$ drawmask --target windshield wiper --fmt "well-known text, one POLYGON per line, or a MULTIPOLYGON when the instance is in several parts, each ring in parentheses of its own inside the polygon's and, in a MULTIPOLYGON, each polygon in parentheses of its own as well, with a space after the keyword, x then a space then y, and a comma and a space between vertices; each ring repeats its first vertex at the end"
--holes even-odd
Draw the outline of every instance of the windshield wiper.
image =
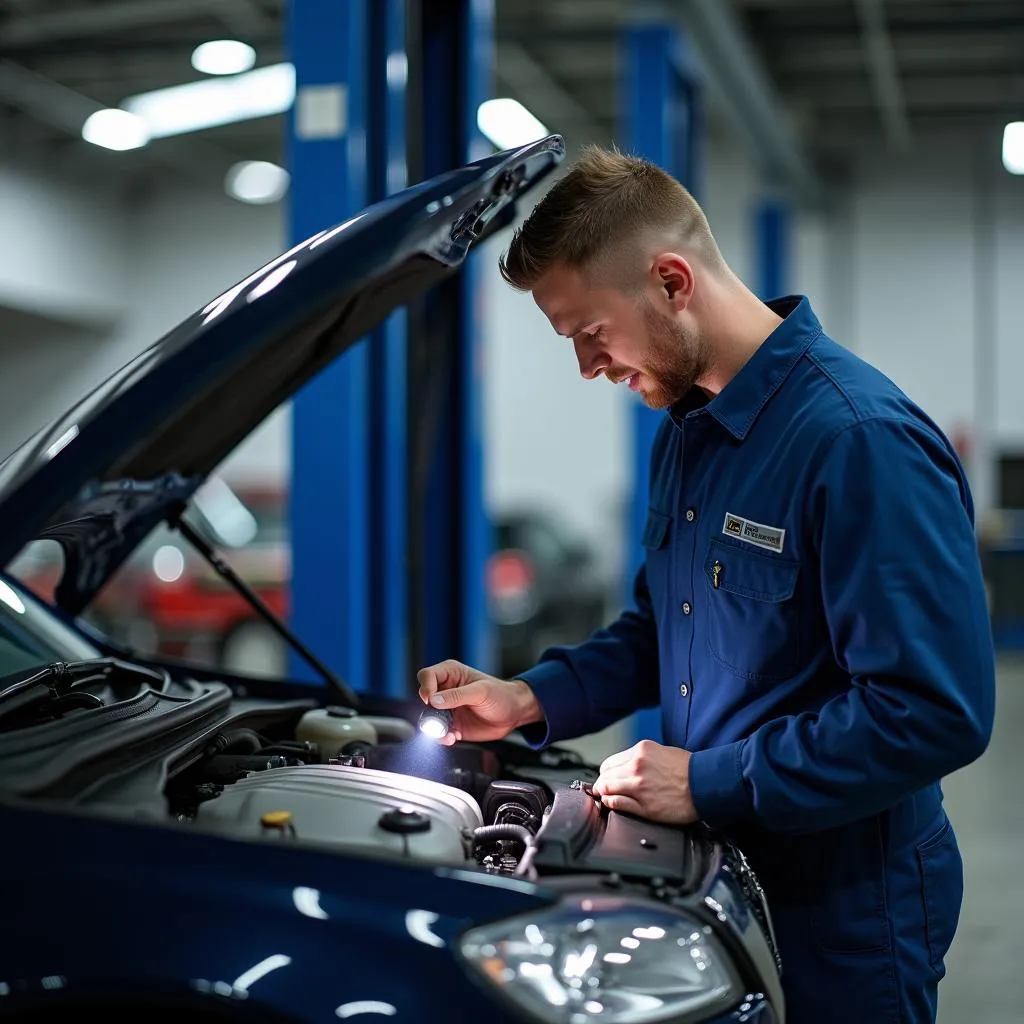
POLYGON ((194 530, 182 516, 178 515, 171 523, 189 542, 220 576, 234 588, 280 636, 286 640, 321 676, 342 702, 353 708, 359 708, 359 698, 355 692, 314 654, 236 573, 201 535, 194 530))
POLYGON ((31 710, 32 717, 60 717, 64 712, 75 709, 91 709, 105 706, 103 700, 85 689, 106 680, 114 674, 140 677, 155 688, 162 688, 165 677, 159 672, 113 658, 96 659, 70 662, 53 662, 35 670, 26 676, 23 672, 0 678, 0 719, 31 710))

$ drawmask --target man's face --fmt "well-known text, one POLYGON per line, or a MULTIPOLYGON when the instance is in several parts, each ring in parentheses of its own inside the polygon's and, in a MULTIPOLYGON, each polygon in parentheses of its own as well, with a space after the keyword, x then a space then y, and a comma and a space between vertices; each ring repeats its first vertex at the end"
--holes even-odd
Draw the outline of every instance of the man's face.
POLYGON ((645 404, 654 409, 667 408, 684 395, 704 373, 706 364, 696 331, 668 309, 659 307, 657 294, 646 290, 631 295, 615 287, 590 288, 578 271, 557 267, 549 271, 533 289, 534 299, 558 333, 572 339, 582 376, 589 380, 602 375, 640 394, 645 404))

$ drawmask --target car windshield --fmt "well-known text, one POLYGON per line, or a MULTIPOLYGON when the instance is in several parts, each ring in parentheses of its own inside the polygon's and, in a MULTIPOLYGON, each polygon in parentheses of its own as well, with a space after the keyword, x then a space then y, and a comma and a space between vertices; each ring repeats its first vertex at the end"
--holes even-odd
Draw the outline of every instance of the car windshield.
POLYGON ((101 657, 101 652, 81 634, 67 625, 51 610, 36 600, 9 577, 0 577, 0 677, 24 671, 56 661, 76 661, 101 657))

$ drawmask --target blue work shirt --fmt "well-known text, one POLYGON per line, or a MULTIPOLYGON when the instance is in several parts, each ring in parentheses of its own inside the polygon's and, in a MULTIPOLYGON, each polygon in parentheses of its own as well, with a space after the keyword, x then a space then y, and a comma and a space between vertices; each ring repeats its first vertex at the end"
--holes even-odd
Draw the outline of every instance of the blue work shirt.
POLYGON ((663 742, 692 750, 689 785, 699 815, 713 825, 795 834, 826 829, 877 814, 920 791, 938 790, 937 780, 979 756, 989 741, 994 711, 994 661, 986 599, 973 527, 973 502, 960 460, 940 429, 884 375, 826 336, 806 297, 790 297, 769 304, 784 320, 721 392, 710 401, 696 387, 667 413, 653 444, 644 564, 635 581, 635 606, 579 646, 549 650, 539 665, 523 674, 544 709, 546 721, 523 732, 536 745, 591 733, 642 707, 661 706, 663 742))

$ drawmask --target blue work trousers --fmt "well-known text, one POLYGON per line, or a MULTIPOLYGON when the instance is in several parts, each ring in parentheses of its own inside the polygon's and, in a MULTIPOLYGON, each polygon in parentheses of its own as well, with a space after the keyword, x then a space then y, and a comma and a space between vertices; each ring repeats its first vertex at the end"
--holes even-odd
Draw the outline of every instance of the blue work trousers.
POLYGON ((881 814, 823 832, 801 835, 783 835, 752 831, 731 836, 748 857, 764 888, 773 919, 782 962, 788 1024, 930 1024, 936 1020, 938 983, 945 973, 944 959, 955 933, 963 896, 963 869, 957 841, 936 784, 881 814))

